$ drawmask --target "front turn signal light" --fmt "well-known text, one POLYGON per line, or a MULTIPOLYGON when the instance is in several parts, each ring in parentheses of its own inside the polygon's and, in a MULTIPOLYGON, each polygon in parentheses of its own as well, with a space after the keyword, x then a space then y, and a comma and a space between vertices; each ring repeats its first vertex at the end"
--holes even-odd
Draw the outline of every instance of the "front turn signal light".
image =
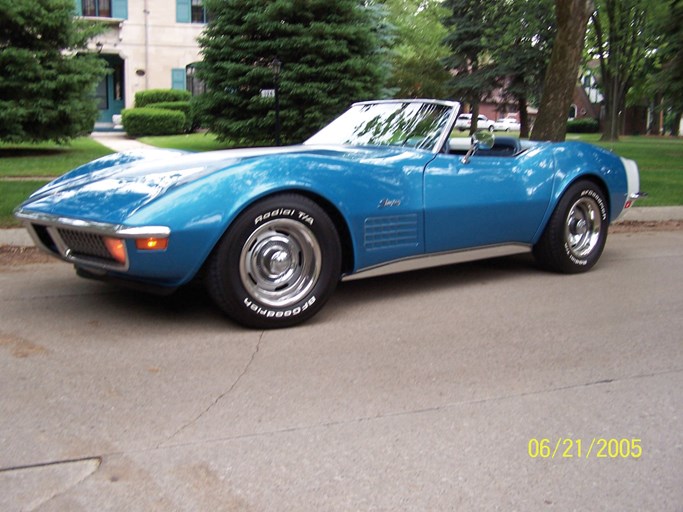
POLYGON ((123 239, 114 238, 110 237, 103 237, 103 240, 106 247, 112 258, 120 264, 125 265, 126 263, 126 254, 125 243, 123 239))
POLYGON ((149 238, 139 238, 135 240, 136 248, 139 250, 145 250, 150 251, 159 250, 163 250, 167 249, 168 245, 168 238, 147 237, 149 238))

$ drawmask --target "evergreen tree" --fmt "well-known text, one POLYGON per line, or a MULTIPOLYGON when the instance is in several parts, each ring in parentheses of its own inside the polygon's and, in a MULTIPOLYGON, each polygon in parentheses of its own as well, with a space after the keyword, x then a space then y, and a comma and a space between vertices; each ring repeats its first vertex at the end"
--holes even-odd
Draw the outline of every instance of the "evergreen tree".
POLYGON ((199 41, 203 51, 204 60, 198 74, 207 84, 207 92, 201 100, 204 121, 221 139, 232 139, 241 144, 273 143, 275 131, 275 111, 273 98, 261 97, 261 90, 275 88, 275 73, 270 64, 277 58, 282 64, 278 82, 283 142, 301 142, 355 101, 376 97, 382 89, 384 70, 379 59, 378 28, 372 23, 377 14, 362 2, 350 0, 207 0, 206 6, 211 18, 199 41))
POLYGON ((84 53, 88 39, 102 29, 91 23, 74 19, 74 0, 0 0, 0 140, 7 142, 38 141, 51 140, 59 142, 87 133, 92 129, 98 113, 93 93, 98 82, 105 74, 106 64, 95 55, 84 53))

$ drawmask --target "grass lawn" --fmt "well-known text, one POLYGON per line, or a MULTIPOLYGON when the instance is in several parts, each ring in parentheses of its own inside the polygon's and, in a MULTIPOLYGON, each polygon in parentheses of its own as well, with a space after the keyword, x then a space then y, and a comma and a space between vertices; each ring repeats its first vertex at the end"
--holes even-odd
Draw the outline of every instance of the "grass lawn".
POLYGON ((170 136, 140 137, 140 142, 163 148, 178 149, 197 152, 217 150, 230 148, 235 145, 229 142, 221 142, 217 141, 215 135, 208 133, 196 133, 192 134, 170 136))
POLYGON ((15 227, 19 225, 12 215, 14 208, 22 202, 33 192, 48 182, 46 181, 0 181, 0 228, 15 227))
POLYGON ((88 137, 83 137, 74 140, 64 146, 53 143, 29 144, 8 144, 0 143, 0 177, 58 176, 78 166, 113 152, 109 149, 88 137))

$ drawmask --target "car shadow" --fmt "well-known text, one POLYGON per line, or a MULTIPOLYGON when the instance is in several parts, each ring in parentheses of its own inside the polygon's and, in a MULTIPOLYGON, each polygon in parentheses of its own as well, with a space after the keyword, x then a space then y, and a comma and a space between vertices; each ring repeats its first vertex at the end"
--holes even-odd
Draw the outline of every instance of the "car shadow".
MULTIPOLYGON (((524 254, 443 266, 339 283, 330 301, 317 316, 308 321, 306 325, 325 322, 336 314, 343 314, 345 310, 389 298, 399 298, 432 291, 436 291, 513 278, 518 279, 541 271, 535 267, 532 256, 524 254)), ((225 316, 212 301, 199 280, 178 289, 175 293, 167 296, 159 296, 110 284, 104 286, 112 287, 110 292, 100 295, 112 310, 120 312, 133 311, 136 318, 156 322, 162 321, 171 326, 178 323, 196 323, 211 329, 228 327, 240 331, 245 329, 225 316)))
POLYGON ((334 298, 337 307, 344 307, 344 303, 351 302, 355 304, 377 300, 386 297, 405 297, 432 290, 436 291, 511 278, 521 278, 526 275, 541 272, 536 266, 531 255, 523 254, 434 267, 427 269, 409 271, 385 276, 342 282, 337 289, 334 298))

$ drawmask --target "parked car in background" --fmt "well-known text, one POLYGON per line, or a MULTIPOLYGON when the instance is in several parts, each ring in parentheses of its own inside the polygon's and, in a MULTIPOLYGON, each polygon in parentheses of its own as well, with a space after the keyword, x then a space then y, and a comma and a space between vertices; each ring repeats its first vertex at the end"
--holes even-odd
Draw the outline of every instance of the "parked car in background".
POLYGON ((507 118, 501 118, 497 120, 494 124, 494 131, 520 131, 521 127, 520 123, 514 118, 509 117, 507 118))
MULTIPOLYGON (((457 119, 454 127, 460 131, 468 130, 471 128, 472 114, 461 114, 457 119)), ((494 121, 490 119, 483 115, 478 115, 477 130, 483 130, 494 131, 494 121)))

